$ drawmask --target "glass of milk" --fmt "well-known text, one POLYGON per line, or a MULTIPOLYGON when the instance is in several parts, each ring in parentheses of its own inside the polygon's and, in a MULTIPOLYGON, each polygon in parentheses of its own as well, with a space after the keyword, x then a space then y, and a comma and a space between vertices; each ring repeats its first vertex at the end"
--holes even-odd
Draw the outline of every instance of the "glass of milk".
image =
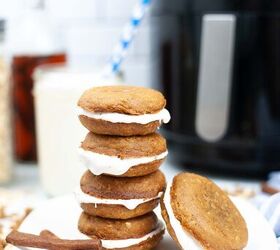
POLYGON ((107 85, 120 84, 121 82, 119 78, 105 80, 100 77, 99 70, 79 70, 60 65, 52 66, 41 66, 36 69, 33 76, 35 81, 34 90, 35 109, 37 137, 37 147, 38 151, 40 176, 42 185, 47 194, 54 196, 72 192, 79 184, 80 178, 85 170, 79 161, 78 153, 78 148, 88 132, 80 123, 77 114, 77 101, 85 89, 92 87, 102 85, 107 85))

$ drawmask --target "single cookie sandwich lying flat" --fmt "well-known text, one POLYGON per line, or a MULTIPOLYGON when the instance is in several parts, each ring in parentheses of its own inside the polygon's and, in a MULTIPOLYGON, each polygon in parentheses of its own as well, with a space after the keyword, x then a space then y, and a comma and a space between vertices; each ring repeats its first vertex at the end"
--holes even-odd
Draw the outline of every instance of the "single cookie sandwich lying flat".
POLYGON ((80 232, 90 237, 96 237, 101 239, 103 249, 133 250, 146 250, 153 249, 158 244, 162 237, 164 232, 164 228, 163 223, 159 222, 155 214, 152 212, 145 215, 138 217, 126 220, 117 220, 107 219, 99 217, 91 216, 85 213, 80 216, 78 227, 80 232))
POLYGON ((124 136, 139 135, 145 135, 155 132, 162 122, 165 123, 169 122, 170 116, 169 112, 165 109, 166 101, 163 95, 159 92, 155 90, 141 87, 127 86, 106 86, 104 87, 96 87, 85 91, 78 102, 78 113, 81 123, 89 130, 97 134, 118 135, 124 136))
POLYGON ((87 214, 106 218, 119 219, 126 219, 136 217, 151 212, 158 204, 161 196, 165 190, 166 184, 164 175, 159 170, 147 176, 130 178, 128 177, 118 178, 104 175, 98 176, 93 175, 90 171, 86 172, 81 179, 80 189, 76 191, 76 196, 82 208, 87 214))
POLYGON ((115 176, 128 177, 143 176, 156 171, 160 166, 166 157, 167 155, 166 141, 160 134, 155 133, 144 136, 129 136, 131 137, 116 136, 98 135, 90 132, 82 143, 79 152, 81 161, 85 167, 87 167, 93 174, 98 175, 105 174, 115 176))
POLYGON ((216 185, 208 179, 198 175, 189 173, 183 173, 176 176, 171 184, 167 186, 165 194, 161 201, 162 214, 167 226, 168 231, 181 249, 188 250, 241 250, 247 245, 248 237, 248 233, 246 224, 243 218, 235 206, 226 194, 216 185))

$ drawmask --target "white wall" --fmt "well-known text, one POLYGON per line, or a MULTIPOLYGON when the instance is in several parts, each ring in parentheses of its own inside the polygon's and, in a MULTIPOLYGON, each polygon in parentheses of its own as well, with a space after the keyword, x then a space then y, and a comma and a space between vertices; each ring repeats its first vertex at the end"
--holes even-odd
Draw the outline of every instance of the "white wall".
MULTIPOLYGON (((61 31, 64 38, 65 47, 69 55, 70 65, 89 66, 99 64, 104 64, 110 56, 113 46, 118 40, 123 26, 129 18, 131 12, 133 7, 138 0, 46 0, 46 7, 49 12, 49 17, 61 31)), ((149 46, 150 33, 149 22, 145 20, 127 56, 123 69, 129 83, 134 84, 149 86, 150 82, 151 63, 150 58, 150 44, 149 46)), ((35 0, 0 0, 0 17, 4 17, 10 19, 16 18, 24 7, 25 1, 37 1, 35 0)))

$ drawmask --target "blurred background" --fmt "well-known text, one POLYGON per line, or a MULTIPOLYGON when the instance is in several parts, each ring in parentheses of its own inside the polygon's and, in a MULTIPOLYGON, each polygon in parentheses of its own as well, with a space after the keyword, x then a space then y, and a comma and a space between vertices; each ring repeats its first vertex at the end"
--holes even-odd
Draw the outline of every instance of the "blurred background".
POLYGON ((280 5, 278 1, 247 0, 218 0, 212 1, 192 0, 154 0, 143 21, 121 67, 121 72, 105 80, 100 78, 100 73, 108 61, 138 0, 0 0, 0 182, 10 188, 35 183, 39 190, 53 196, 70 192, 77 184, 82 171, 77 154, 77 149, 86 132, 78 122, 76 112, 76 102, 82 92, 90 86, 109 84, 129 84, 156 88, 163 92, 167 99, 167 105, 173 120, 162 130, 168 140, 170 159, 166 164, 167 174, 182 170, 192 170, 225 178, 252 179, 258 180, 267 178, 270 173, 280 169, 280 5), (61 177, 67 175, 61 183, 61 177), (24 178, 29 180, 24 184, 24 178))
POLYGON ((47 191, 52 194, 64 193, 72 188, 80 173, 79 163, 76 152, 79 144, 83 138, 85 131, 79 124, 76 115, 76 103, 81 93, 90 86, 106 84, 131 83, 142 86, 150 86, 152 68, 151 55, 149 15, 142 24, 139 35, 129 50, 127 58, 122 66, 122 75, 110 80, 97 79, 101 69, 105 67, 119 39, 121 32, 128 20, 137 1, 133 0, 128 1, 118 0, 100 1, 85 0, 81 1, 25 0, 7 1, 0 1, 0 17, 1 95, 0 166, 0 183, 8 183, 12 180, 13 173, 22 166, 40 165, 41 179, 47 191), (57 180, 66 170, 69 174, 64 186, 57 180))

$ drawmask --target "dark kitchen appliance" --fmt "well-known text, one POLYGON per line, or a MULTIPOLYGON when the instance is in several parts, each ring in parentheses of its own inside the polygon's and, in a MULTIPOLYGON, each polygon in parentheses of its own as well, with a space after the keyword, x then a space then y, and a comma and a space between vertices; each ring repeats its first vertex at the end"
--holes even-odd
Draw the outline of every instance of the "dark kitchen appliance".
POLYGON ((211 170, 224 174, 242 174, 248 176, 259 176, 264 177, 269 171, 280 169, 280 0, 274 0, 172 0, 158 0, 155 4, 152 14, 152 51, 155 64, 153 75, 157 88, 161 89, 167 98, 168 106, 172 116, 172 121, 165 129, 173 159, 193 169, 211 170))

